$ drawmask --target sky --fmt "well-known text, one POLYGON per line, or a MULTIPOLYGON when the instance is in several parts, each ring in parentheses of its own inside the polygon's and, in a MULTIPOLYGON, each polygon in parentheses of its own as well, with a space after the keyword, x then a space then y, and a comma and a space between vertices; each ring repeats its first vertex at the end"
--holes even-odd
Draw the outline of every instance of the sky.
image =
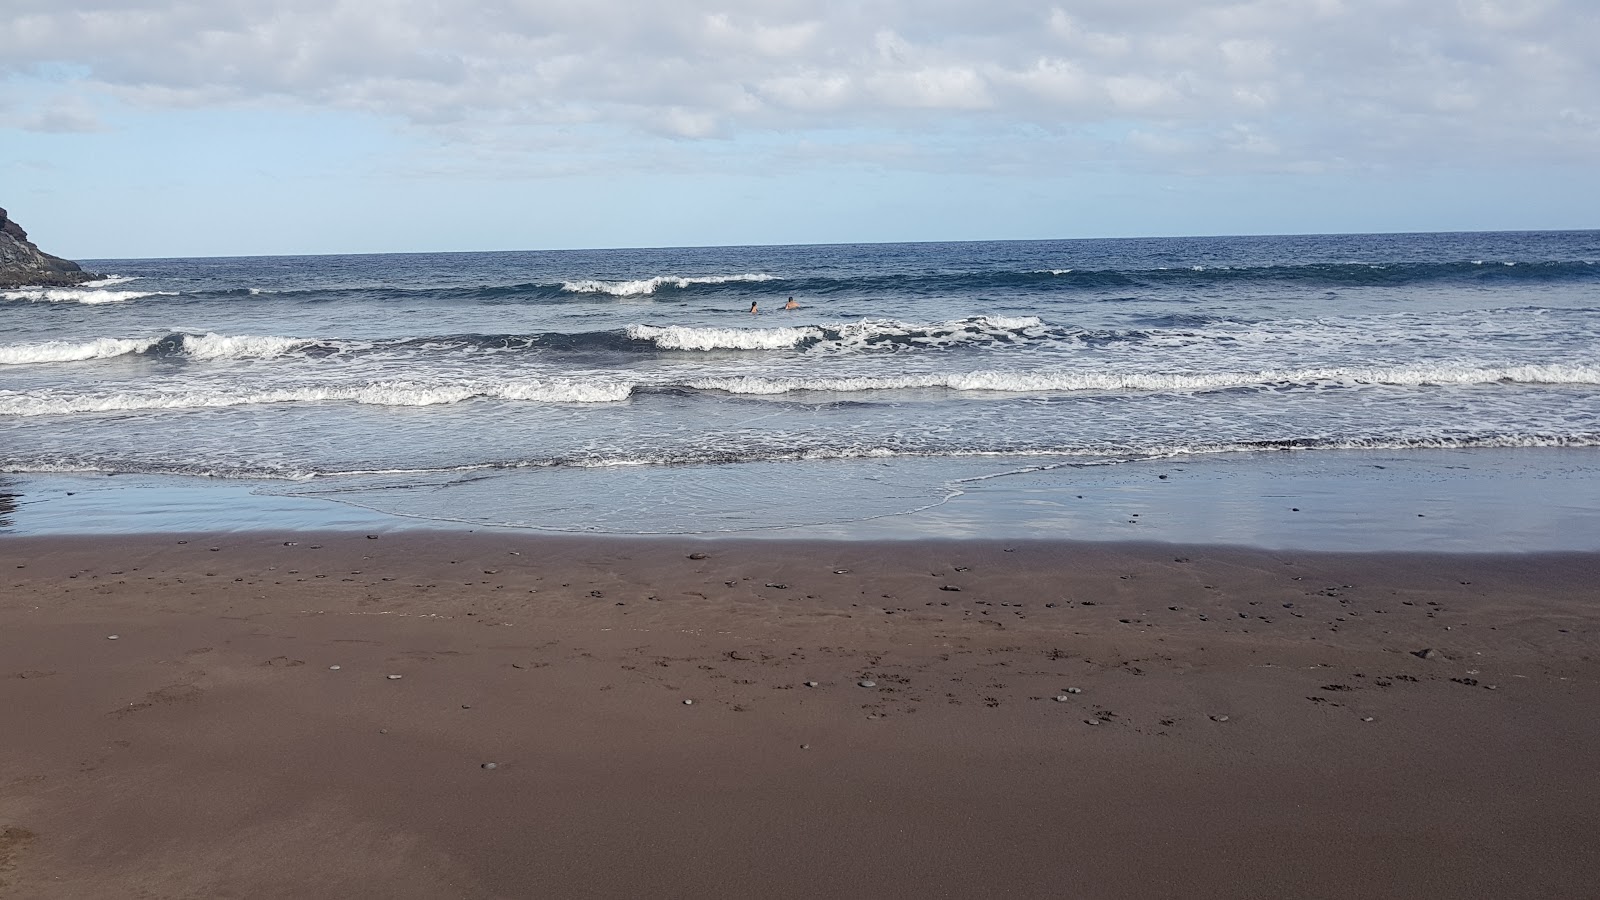
POLYGON ((0 0, 0 202, 48 252, 90 258, 1238 234, 1600 228, 1600 6, 1595 0, 982 0, 746 0, 742 4, 675 0, 0 0))

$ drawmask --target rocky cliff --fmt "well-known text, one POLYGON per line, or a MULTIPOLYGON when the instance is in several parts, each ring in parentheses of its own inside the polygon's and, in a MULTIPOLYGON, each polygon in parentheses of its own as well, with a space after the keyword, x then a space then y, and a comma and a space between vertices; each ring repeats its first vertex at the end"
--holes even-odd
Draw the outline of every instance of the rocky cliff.
POLYGON ((78 284, 101 277, 92 273, 84 272, 78 264, 43 252, 29 240, 26 232, 8 217, 7 211, 0 207, 0 287, 12 287, 24 285, 53 286, 65 286, 78 284))

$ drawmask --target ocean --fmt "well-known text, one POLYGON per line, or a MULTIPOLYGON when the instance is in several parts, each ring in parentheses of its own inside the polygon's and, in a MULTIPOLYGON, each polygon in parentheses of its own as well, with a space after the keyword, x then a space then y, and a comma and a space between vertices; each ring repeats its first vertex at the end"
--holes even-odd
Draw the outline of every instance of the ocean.
MULTIPOLYGON (((1133 480, 1182 492, 1183 472, 1283 474, 1284 480, 1364 485, 1367 505, 1397 489, 1385 459, 1440 472, 1463 460, 1492 460, 1496 489, 1590 515, 1600 454, 1600 232, 1288 236, 85 261, 109 277, 81 288, 0 290, 0 471, 14 484, 65 495, 74 479, 145 478, 144 484, 247 486, 250 496, 335 499, 380 513, 443 522, 634 534, 746 533, 800 527, 827 528, 926 514, 957 496, 1017 488, 981 516, 929 526, 950 536, 1009 531, 1031 535, 1027 508, 1133 480), (1534 474, 1535 487, 1510 487, 1508 470, 1534 474)), ((1189 521, 1185 533, 1229 535, 1227 522, 1189 521)), ((1477 504, 1471 516, 1493 516, 1516 495, 1477 504)), ((1557 515, 1534 530, 1570 533, 1574 520, 1557 515)), ((1071 537, 1090 520, 1051 519, 1071 537)), ((1140 523, 1117 511, 1113 535, 1140 523)))

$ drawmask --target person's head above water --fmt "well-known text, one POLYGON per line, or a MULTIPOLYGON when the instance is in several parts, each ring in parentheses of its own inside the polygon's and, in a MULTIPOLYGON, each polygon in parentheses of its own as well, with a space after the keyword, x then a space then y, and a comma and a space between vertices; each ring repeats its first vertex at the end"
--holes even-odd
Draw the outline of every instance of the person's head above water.
POLYGON ((758 301, 752 301, 750 309, 750 313, 754 314, 757 313, 757 309, 758 301))
POLYGON ((786 302, 784 309, 795 309, 799 308, 799 304, 795 300, 791 295, 786 302))

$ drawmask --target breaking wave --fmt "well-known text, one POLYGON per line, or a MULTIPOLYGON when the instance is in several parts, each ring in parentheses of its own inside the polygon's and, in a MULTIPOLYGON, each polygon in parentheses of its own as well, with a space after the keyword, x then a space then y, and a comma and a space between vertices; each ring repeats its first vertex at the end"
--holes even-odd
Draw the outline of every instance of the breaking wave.
POLYGON ((890 320, 863 320, 835 325, 813 325, 794 327, 744 328, 632 325, 625 332, 630 339, 650 341, 663 350, 770 350, 827 344, 830 350, 906 344, 942 345, 968 341, 1003 340, 1024 337, 1024 332, 1043 327, 1043 321, 1036 317, 980 316, 957 321, 928 324, 909 323, 890 320))
POLYGON ((176 296, 175 292, 157 291, 120 291, 78 288, 21 288, 0 291, 0 299, 12 301, 63 303, 77 303, 89 305, 119 303, 150 296, 176 296))
POLYGON ((703 351, 721 349, 746 350, 772 350, 792 348, 805 341, 815 341, 823 336, 823 329, 812 326, 741 329, 712 327, 631 325, 625 331, 630 340, 647 341, 664 350, 696 350, 703 351))
POLYGON ((0 346, 0 365, 14 365, 84 361, 111 358, 133 354, 184 356, 197 359, 234 359, 275 357, 312 347, 325 346, 311 340, 266 336, 233 336, 213 334, 171 333, 161 337, 136 339, 122 338, 103 338, 80 342, 52 341, 0 346))
POLYGON ((561 286, 564 291, 575 293, 602 293, 622 297, 650 295, 663 286, 681 289, 685 289, 695 285, 715 285, 733 283, 756 283, 777 280, 774 276, 762 273, 703 276, 656 276, 642 279, 612 281, 592 279, 575 280, 563 282, 561 286))
POLYGON ((0 346, 0 365, 90 361, 134 354, 177 356, 210 360, 393 351, 432 353, 476 353, 518 351, 616 351, 621 352, 813 349, 831 351, 919 346, 934 347, 970 342, 1013 342, 1047 336, 1042 321, 1035 317, 986 316, 948 322, 920 324, 871 319, 839 324, 744 329, 703 326, 660 326, 637 324, 618 331, 518 334, 467 334, 370 340, 308 339, 266 336, 240 336, 175 332, 159 337, 94 339, 80 342, 54 341, 0 346))
POLYGON ((1193 393, 1232 390, 1270 390, 1388 386, 1409 387, 1499 385, 1600 386, 1600 366, 1547 365, 1506 367, 1433 366, 1382 368, 1331 368, 1225 373, 1096 372, 1092 371, 982 371, 870 376, 715 376, 684 380, 640 380, 620 375, 537 377, 513 380, 393 380, 252 390, 245 386, 179 390, 141 390, 100 393, 79 393, 53 389, 20 392, 0 390, 0 416, 64 415, 116 411, 226 407, 288 403, 343 402, 390 406, 427 406, 485 400, 568 403, 611 403, 624 401, 639 393, 710 391, 739 395, 776 395, 799 392, 857 393, 881 391, 943 389, 963 392, 1016 393, 1094 392, 1105 393, 1193 393))

